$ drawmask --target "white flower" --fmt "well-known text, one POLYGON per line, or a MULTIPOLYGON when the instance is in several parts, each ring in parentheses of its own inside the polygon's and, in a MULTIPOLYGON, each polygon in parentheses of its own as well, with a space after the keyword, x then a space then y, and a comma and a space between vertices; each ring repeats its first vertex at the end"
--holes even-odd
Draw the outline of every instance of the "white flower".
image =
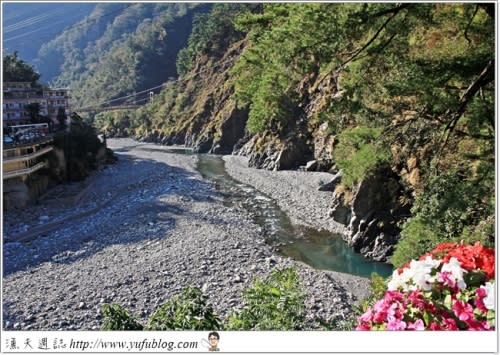
POLYGON ((490 282, 487 282, 484 286, 480 286, 486 290, 487 296, 483 299, 483 303, 487 309, 492 310, 494 309, 494 301, 495 291, 495 287, 494 283, 490 282))
POLYGON ((393 291, 397 290, 401 288, 406 291, 407 291, 407 280, 403 273, 400 275, 398 271, 399 270, 395 270, 392 275, 391 279, 388 283, 388 289, 389 291, 393 291))
POLYGON ((431 257, 432 256, 427 256, 425 259, 425 260, 419 262, 427 269, 429 269, 429 271, 439 266, 441 262, 440 260, 436 260, 431 257))
POLYGON ((460 289, 465 289, 466 285, 464 279, 463 280, 463 275, 466 270, 462 269, 460 263, 457 258, 453 257, 451 258, 450 258, 449 262, 443 265, 441 269, 442 272, 446 271, 450 272, 456 281, 459 288, 460 289))
POLYGON ((404 291, 420 289, 426 290, 430 290, 434 279, 431 275, 432 269, 438 267, 440 264, 440 260, 434 260, 429 256, 424 260, 411 260, 409 267, 405 268, 400 275, 397 270, 393 272, 392 278, 388 285, 389 290, 396 290, 400 288, 404 291))

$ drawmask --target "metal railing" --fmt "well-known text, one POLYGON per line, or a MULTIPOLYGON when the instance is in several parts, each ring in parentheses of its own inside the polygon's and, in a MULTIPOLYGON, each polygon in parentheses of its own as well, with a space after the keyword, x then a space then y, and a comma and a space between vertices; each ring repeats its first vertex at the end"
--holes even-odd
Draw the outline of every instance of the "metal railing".
POLYGON ((20 176, 27 175, 28 175, 36 171, 41 169, 46 166, 45 162, 41 162, 29 168, 28 168, 16 170, 5 172, 3 172, 3 180, 20 176))

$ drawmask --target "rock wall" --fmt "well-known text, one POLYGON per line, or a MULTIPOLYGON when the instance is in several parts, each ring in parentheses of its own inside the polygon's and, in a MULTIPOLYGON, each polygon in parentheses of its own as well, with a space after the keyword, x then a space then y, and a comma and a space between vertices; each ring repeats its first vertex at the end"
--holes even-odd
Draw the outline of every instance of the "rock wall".
POLYGON ((30 200, 30 196, 28 187, 21 178, 15 178, 11 179, 3 180, 3 209, 9 209, 19 207, 23 207, 27 205, 30 200))
POLYGON ((312 156, 311 146, 307 142, 304 136, 297 134, 293 134, 286 139, 281 140, 274 137, 269 137, 265 134, 253 136, 239 148, 235 150, 234 154, 249 157, 249 166, 255 168, 271 170, 275 171, 280 170, 292 170, 304 165, 312 156))
POLYGON ((225 52, 218 57, 213 57, 206 55, 199 58, 193 68, 191 73, 186 76, 192 79, 177 82, 175 105, 171 108, 170 119, 175 122, 168 127, 169 132, 163 132, 153 131, 145 137, 139 137, 142 141, 158 143, 168 145, 178 144, 193 148, 196 152, 203 153, 230 154, 239 140, 244 137, 246 124, 248 117, 248 110, 244 108, 238 108, 232 97, 235 89, 227 83, 229 76, 229 71, 242 52, 246 41, 241 40, 230 45, 225 52))
POLYGON ((49 185, 49 176, 40 173, 36 173, 24 179, 20 178, 6 179, 3 183, 3 208, 7 210, 14 208, 21 208, 33 203, 46 191, 49 185))
POLYGON ((409 215, 409 206, 402 206, 399 198, 402 194, 403 188, 399 177, 387 165, 381 167, 367 178, 359 183, 352 193, 338 189, 334 192, 330 215, 334 220, 347 226, 347 234, 343 237, 349 245, 356 251, 367 257, 378 261, 387 262, 394 251, 394 247, 400 236, 400 230, 397 226, 397 222, 403 217, 409 215))

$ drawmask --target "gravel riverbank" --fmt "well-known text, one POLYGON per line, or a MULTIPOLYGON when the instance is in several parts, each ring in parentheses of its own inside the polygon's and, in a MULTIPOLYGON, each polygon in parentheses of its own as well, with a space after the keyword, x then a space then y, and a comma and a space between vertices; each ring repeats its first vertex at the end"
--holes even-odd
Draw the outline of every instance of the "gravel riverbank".
POLYGON ((322 172, 288 171, 272 171, 250 168, 248 166, 248 158, 240 156, 227 155, 223 157, 225 164, 226 171, 235 179, 252 186, 273 198, 286 213, 294 224, 319 229, 323 229, 335 233, 342 233, 345 227, 338 223, 328 216, 328 211, 332 201, 332 192, 317 190, 320 186, 330 181, 334 175, 328 173, 322 172))
MULTIPOLYGON (((188 285, 201 287, 218 314, 223 318, 227 317, 232 309, 241 307, 240 292, 251 285, 254 277, 265 278, 274 268, 297 267, 307 294, 306 306, 310 329, 318 327, 312 319, 321 318, 327 321, 345 318, 351 314, 351 305, 367 294, 368 280, 340 273, 320 271, 290 259, 279 256, 267 245, 246 211, 224 205, 214 185, 204 180, 196 170, 196 156, 165 153, 166 147, 123 139, 110 139, 107 144, 119 157, 119 161, 91 177, 92 189, 80 203, 89 204, 110 200, 101 210, 53 230, 28 243, 13 242, 4 244, 3 312, 3 329, 36 330, 98 330, 102 323, 100 308, 102 303, 116 302, 124 306, 143 321, 160 305, 188 285)), ((4 219, 13 230, 21 221, 13 214, 5 214, 4 219)), ((244 168, 230 165, 229 170, 233 172, 244 168)), ((34 217, 41 207, 36 205, 31 213, 34 217)), ((44 209, 43 213, 54 215, 55 211, 44 209)), ((293 198, 301 198, 289 192, 293 198)))

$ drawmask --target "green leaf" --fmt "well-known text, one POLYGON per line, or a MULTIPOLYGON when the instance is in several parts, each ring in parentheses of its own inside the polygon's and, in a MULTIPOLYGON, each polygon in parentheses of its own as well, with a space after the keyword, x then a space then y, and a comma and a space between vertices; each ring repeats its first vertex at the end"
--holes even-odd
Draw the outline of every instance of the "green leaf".
POLYGON ((429 326, 431 322, 431 315, 428 311, 424 311, 423 318, 424 322, 426 326, 429 326))
POLYGON ((451 309, 452 305, 452 298, 450 294, 446 295, 446 296, 444 300, 444 305, 449 309, 451 309))

